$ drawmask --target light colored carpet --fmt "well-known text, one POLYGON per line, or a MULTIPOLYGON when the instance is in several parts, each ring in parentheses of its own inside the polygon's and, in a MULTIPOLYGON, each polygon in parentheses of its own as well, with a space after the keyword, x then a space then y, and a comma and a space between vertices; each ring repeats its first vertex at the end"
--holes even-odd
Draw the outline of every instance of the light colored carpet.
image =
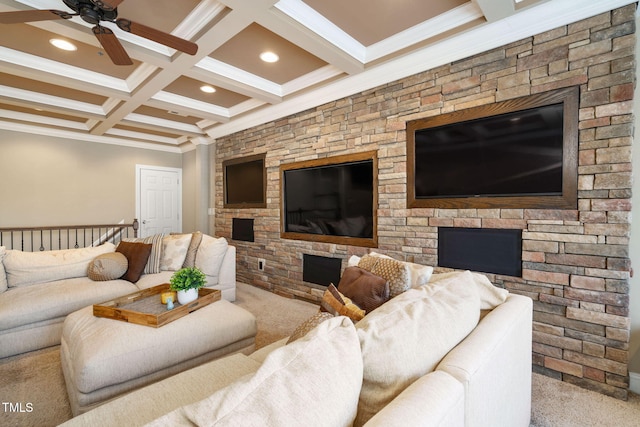
POLYGON ((583 389, 572 384, 556 380, 543 375, 533 374, 532 383, 532 412, 531 425, 537 427, 635 427, 640 426, 640 396, 630 392, 628 401, 624 401, 583 389))
MULTIPOLYGON (((33 412, 6 412, 4 405, 0 406, 0 427, 40 427, 55 426, 69 419, 71 415, 60 364, 59 346, 0 360, 0 402, 22 403, 24 409, 27 402, 33 405, 33 412)), ((537 374, 533 374, 531 426, 538 427, 623 427, 640 425, 640 397, 632 393, 628 401, 624 402, 537 374)), ((255 287, 244 284, 238 284, 236 303, 256 315, 258 324, 256 340, 257 348, 289 335, 300 322, 317 312, 318 306, 303 301, 284 298, 255 287)))

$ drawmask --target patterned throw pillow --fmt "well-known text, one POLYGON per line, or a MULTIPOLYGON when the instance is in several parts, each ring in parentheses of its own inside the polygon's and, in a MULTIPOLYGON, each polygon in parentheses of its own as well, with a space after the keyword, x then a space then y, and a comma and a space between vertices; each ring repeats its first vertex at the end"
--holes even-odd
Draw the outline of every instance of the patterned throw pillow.
POLYGON ((195 231, 192 235, 191 241, 182 267, 195 267, 195 261, 198 248, 203 238, 203 233, 199 231, 195 231))
POLYGON ((162 251, 160 265, 160 270, 165 271, 176 271, 182 268, 187 254, 192 237, 192 234, 172 234, 163 237, 162 251))
POLYGON ((151 274, 160 272, 160 264, 162 248, 162 244, 163 234, 157 234, 142 238, 126 238, 121 241, 128 242, 151 244, 152 248, 146 265, 143 272, 145 274, 151 274))
POLYGON ((390 291, 390 297, 392 298, 402 293, 411 288, 411 278, 409 266, 405 263, 393 259, 374 256, 367 254, 362 257, 357 266, 370 272, 387 280, 390 291))
POLYGON ((314 315, 302 323, 297 327, 289 338, 287 344, 295 341, 301 338, 323 322, 334 317, 333 315, 327 312, 319 312, 314 315))
POLYGON ((94 260, 91 261, 88 267, 87 274, 90 279, 94 281, 103 281, 114 280, 122 277, 127 272, 128 266, 128 261, 125 255, 119 252, 112 252, 97 256, 94 260))
POLYGON ((335 316, 341 316, 341 315, 349 317, 354 323, 362 319, 366 315, 365 311, 352 302, 349 298, 340 293, 334 285, 330 284, 324 294, 320 305, 322 310, 332 314, 335 316))

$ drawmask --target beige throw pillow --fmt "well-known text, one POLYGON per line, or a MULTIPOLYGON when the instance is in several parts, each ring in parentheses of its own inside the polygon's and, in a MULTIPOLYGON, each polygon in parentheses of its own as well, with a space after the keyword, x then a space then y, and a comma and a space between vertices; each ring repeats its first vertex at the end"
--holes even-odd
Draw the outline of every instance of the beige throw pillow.
POLYGON ((307 334, 312 330, 323 322, 336 316, 330 313, 320 311, 304 321, 297 327, 288 339, 287 344, 291 343, 301 338, 307 334))
POLYGON ((363 383, 358 406, 358 415, 354 426, 361 426, 397 396, 409 385, 422 376, 434 370, 442 358, 474 329, 478 322, 480 311, 480 301, 470 273, 443 280, 434 285, 411 289, 390 300, 369 314, 356 325, 362 349, 364 365, 363 383))
POLYGON ((162 249, 160 265, 160 271, 176 271, 181 269, 184 263, 189 247, 192 238, 192 234, 171 234, 163 237, 162 242, 162 249))
POLYGON ((183 265, 183 267, 195 267, 195 260, 198 248, 201 242, 203 237, 203 233, 199 231, 192 233, 192 237, 190 243, 183 265))
POLYGON ((119 252, 113 252, 100 255, 90 262, 87 273, 87 276, 94 281, 105 281, 119 279, 127 272, 128 266, 128 261, 125 255, 119 252))
POLYGON ((205 275, 210 276, 213 283, 208 283, 208 285, 217 283, 220 268, 228 247, 228 242, 224 237, 216 238, 204 234, 197 252, 195 262, 195 266, 201 270, 205 275))
POLYGON ((342 316, 329 319, 298 340, 271 352, 255 374, 246 376, 197 403, 181 407, 152 422, 148 426, 198 425, 203 426, 316 426, 339 427, 351 426, 356 414, 357 403, 362 381, 362 360, 357 335, 352 322, 347 318, 342 316))
POLYGON ((358 264, 359 267, 385 279, 389 285, 390 297, 392 298, 402 293, 411 288, 411 284, 410 280, 411 276, 409 267, 406 263, 390 258, 368 255, 362 257, 358 264))

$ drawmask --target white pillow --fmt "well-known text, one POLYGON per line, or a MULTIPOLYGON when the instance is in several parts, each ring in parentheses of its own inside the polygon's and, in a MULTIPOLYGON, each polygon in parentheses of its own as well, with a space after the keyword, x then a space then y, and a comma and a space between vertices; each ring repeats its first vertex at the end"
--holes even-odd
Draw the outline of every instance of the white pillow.
MULTIPOLYGON (((501 304, 505 301, 509 293, 506 289, 500 288, 492 284, 488 278, 484 274, 472 272, 469 272, 471 275, 479 295, 481 303, 481 309, 492 309, 501 304)), ((436 283, 442 280, 447 279, 461 275, 463 272, 456 271, 458 272, 453 272, 434 274, 431 278, 429 284, 436 283)))
POLYGON ((362 382, 362 361, 359 342, 353 322, 346 317, 342 316, 327 320, 301 338, 270 353, 255 374, 250 374, 199 402, 179 408, 151 422, 147 426, 199 425, 204 426, 320 426, 351 426, 355 418, 358 398, 362 382))
POLYGON ((443 357, 472 331, 479 321, 480 309, 480 302, 475 286, 469 284, 474 280, 468 271, 464 274, 437 282, 432 285, 410 289, 390 300, 370 313, 356 324, 363 354, 364 370, 363 384, 358 405, 358 414, 355 425, 361 426, 396 397, 409 385, 422 376, 434 370, 443 357))
POLYGON ((6 252, 6 247, 2 246, 0 246, 0 294, 8 289, 8 285, 7 281, 6 272, 4 266, 3 260, 5 256, 6 252))
POLYGON ((36 252, 26 252, 15 250, 7 250, 3 261, 9 287, 27 286, 32 284, 48 282, 70 278, 87 277, 89 263, 97 256, 106 253, 115 251, 115 245, 107 242, 99 246, 76 249, 72 249, 36 252))
POLYGON ((196 254, 195 265, 198 268, 206 275, 212 277, 213 283, 209 283, 207 285, 216 284, 222 262, 226 253, 228 246, 228 241, 223 237, 217 238, 204 234, 202 240, 196 254))
POLYGON ((173 235, 167 235, 162 238, 162 250, 160 262, 160 271, 176 271, 182 268, 186 257, 192 237, 192 234, 177 234, 173 235))

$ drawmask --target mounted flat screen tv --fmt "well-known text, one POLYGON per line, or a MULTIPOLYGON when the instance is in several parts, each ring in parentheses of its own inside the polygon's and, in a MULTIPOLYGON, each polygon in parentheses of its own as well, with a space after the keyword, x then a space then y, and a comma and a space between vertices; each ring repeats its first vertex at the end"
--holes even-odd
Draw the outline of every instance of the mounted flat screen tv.
POLYGON ((223 177, 224 199, 223 206, 226 208, 266 208, 266 181, 265 154, 260 154, 227 160, 223 162, 223 177))
POLYGON ((470 208, 538 208, 577 209, 578 87, 549 92, 455 112, 407 123, 408 175, 408 207, 470 208))
POLYGON ((377 196, 377 159, 376 152, 360 153, 281 165, 282 218, 281 231, 281 238, 315 241, 372 247, 377 246, 376 218, 377 196))

